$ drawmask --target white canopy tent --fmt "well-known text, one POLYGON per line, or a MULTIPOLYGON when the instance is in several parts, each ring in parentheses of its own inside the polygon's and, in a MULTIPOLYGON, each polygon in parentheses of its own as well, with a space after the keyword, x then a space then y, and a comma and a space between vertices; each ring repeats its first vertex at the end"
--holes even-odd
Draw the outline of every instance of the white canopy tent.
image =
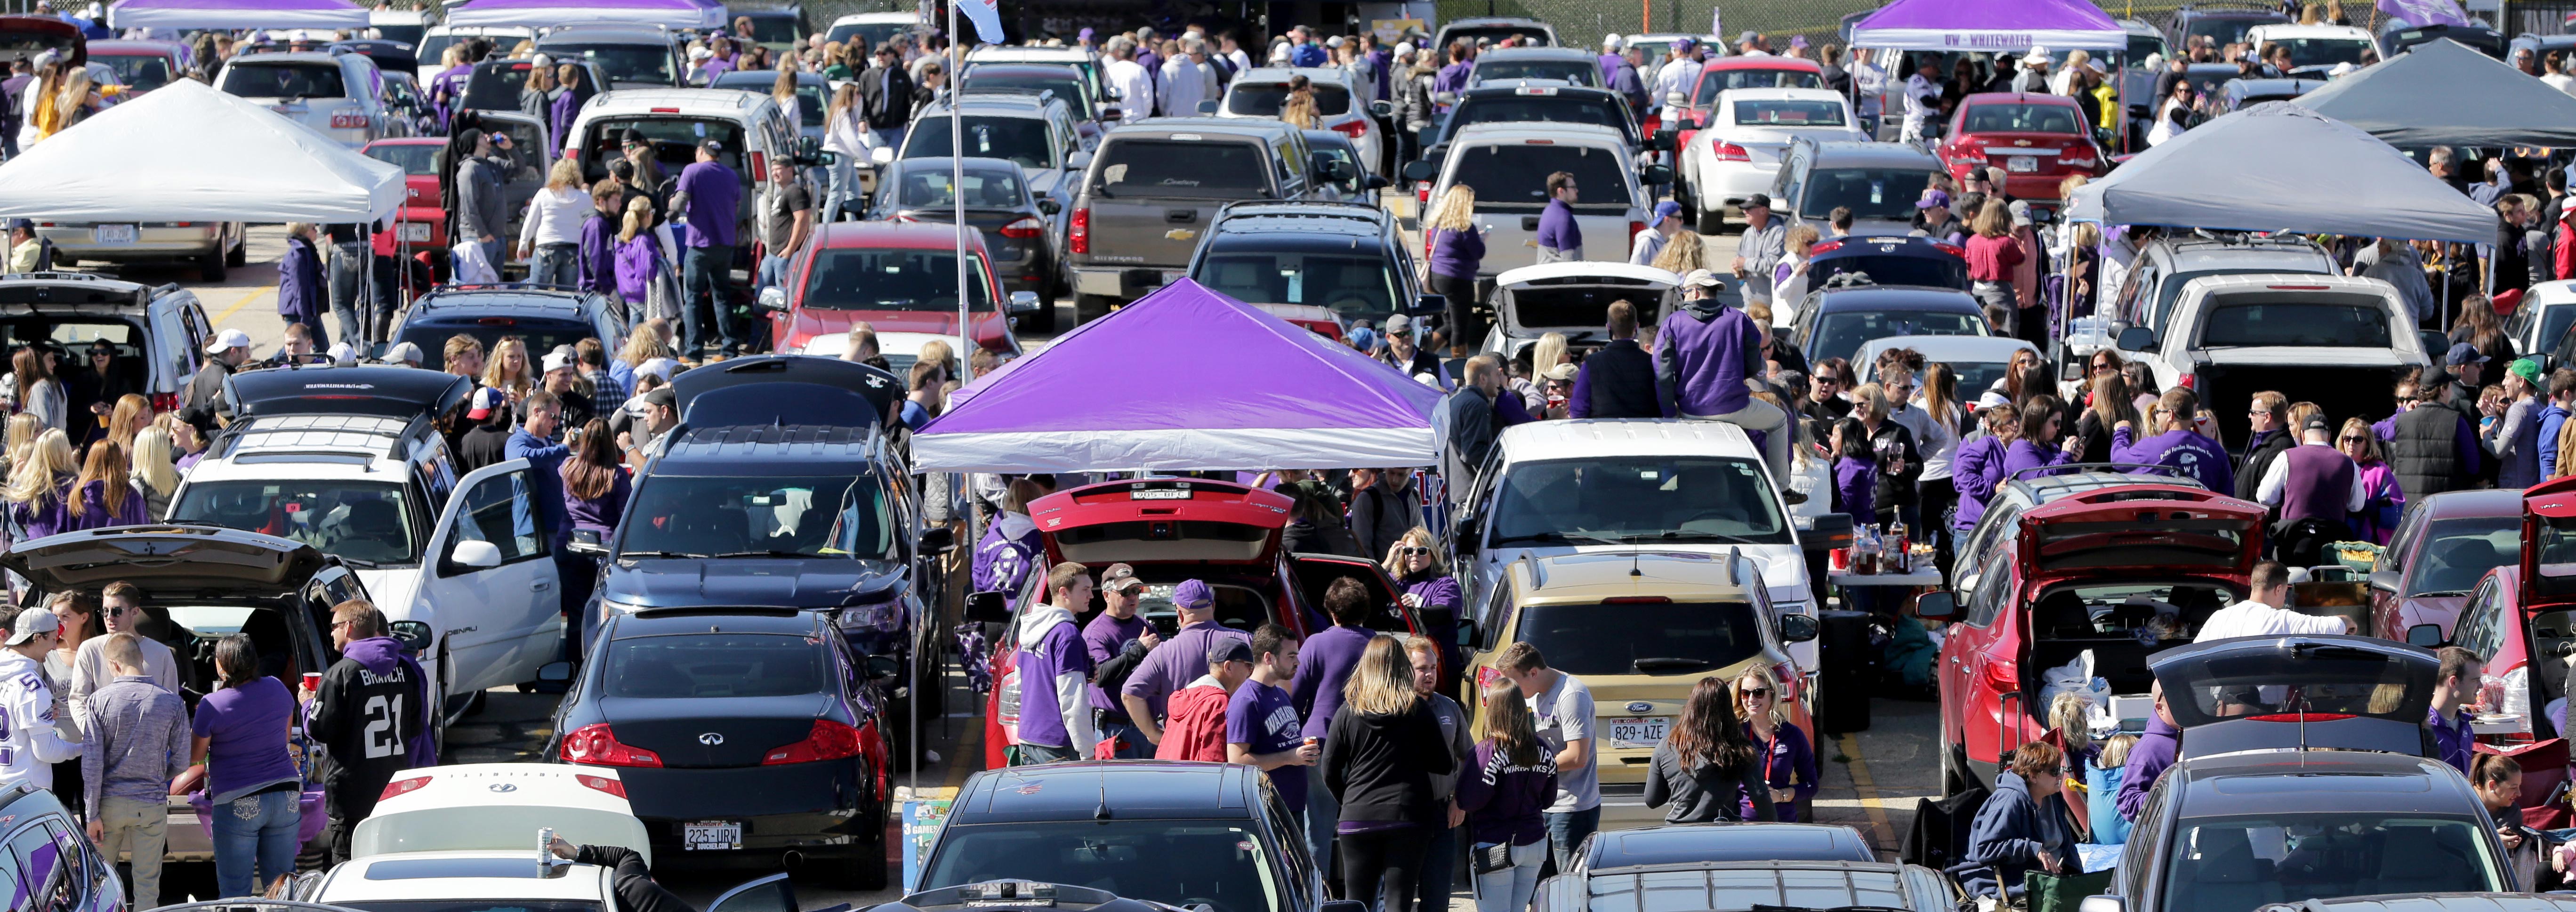
POLYGON ((249 29, 366 29, 372 24, 368 10, 346 0, 123 0, 108 8, 109 20, 116 29, 236 30, 249 29))
POLYGON ((368 157, 265 107, 184 78, 129 102, 116 105, 0 164, 0 214, 81 222, 204 220, 266 222, 378 223, 393 214, 405 196, 401 167, 368 157))

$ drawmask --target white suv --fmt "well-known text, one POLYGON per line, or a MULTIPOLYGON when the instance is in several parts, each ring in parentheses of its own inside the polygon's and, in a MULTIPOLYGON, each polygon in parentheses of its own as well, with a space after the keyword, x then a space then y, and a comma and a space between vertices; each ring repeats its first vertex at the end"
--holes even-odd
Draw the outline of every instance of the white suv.
MULTIPOLYGON (((1312 82, 1318 127, 1340 133, 1351 140, 1362 167, 1374 174, 1381 169, 1383 138, 1372 115, 1383 102, 1368 102, 1369 90, 1358 85, 1351 72, 1337 68, 1255 67, 1236 76, 1226 90, 1216 116, 1277 119, 1285 103, 1291 76, 1305 76, 1312 82)), ((1165 112, 1174 117, 1197 116, 1196 111, 1165 112)))
POLYGON ((398 133, 398 118, 389 114, 381 76, 373 60, 361 53, 346 51, 239 54, 227 61, 215 85, 223 91, 264 105, 355 151, 373 140, 398 133))

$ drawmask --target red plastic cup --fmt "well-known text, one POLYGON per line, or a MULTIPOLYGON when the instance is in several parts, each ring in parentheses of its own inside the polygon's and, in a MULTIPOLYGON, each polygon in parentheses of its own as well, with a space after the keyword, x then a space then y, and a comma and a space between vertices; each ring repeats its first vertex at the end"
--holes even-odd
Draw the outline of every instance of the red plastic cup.
POLYGON ((321 673, 302 673, 302 680, 303 686, 306 690, 318 692, 322 677, 321 673))

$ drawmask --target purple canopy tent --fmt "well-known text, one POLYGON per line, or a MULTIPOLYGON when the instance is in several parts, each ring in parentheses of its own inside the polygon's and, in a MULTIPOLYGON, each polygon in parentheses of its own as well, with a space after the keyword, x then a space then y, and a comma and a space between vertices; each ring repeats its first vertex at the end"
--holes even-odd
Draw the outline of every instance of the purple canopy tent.
POLYGON ((123 0, 110 7, 109 20, 113 28, 200 30, 288 29, 295 28, 334 29, 365 29, 371 25, 368 10, 346 0, 123 0))
POLYGON ((537 27, 576 23, 616 23, 663 26, 672 29, 715 29, 726 25, 726 9, 722 4, 697 0, 474 0, 448 10, 444 20, 450 26, 518 26, 537 27))
POLYGON ((2405 25, 2419 27, 2442 25, 2453 26, 2470 26, 2472 22, 2454 0, 2377 0, 2376 7, 2380 12, 2405 25))
POLYGON ((1939 51, 2007 52, 2043 47, 2053 50, 2126 51, 2126 32, 2095 4, 2086 0, 1896 0, 1859 22, 1853 29, 1850 42, 1857 48, 1939 51))
POLYGON ((1038 354, 1013 362, 956 392, 949 410, 913 437, 915 471, 1015 472, 1238 470, 1432 465, 1435 446, 1429 417, 1441 393, 1371 358, 1189 280, 1182 280, 1062 337, 1038 354))

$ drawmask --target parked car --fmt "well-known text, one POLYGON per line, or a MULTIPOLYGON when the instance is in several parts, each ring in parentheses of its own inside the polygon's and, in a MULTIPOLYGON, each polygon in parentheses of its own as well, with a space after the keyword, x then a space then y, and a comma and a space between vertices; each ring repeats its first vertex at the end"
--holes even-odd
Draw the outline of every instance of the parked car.
POLYGON ((35 222, 36 235, 53 246, 55 267, 65 270, 81 262, 185 264, 195 266, 200 280, 209 283, 223 282, 229 267, 246 264, 247 227, 241 222, 178 221, 109 223, 67 221, 39 218, 35 222))
MULTIPOLYGON (((1838 275, 1857 273, 1867 276, 1872 284, 1950 288, 1969 290, 1963 247, 1932 238, 1901 235, 1873 235, 1820 240, 1809 248, 1808 286, 1812 294, 1838 275)), ((1773 301, 1775 326, 1792 323, 1804 302, 1773 301)))
POLYGON ((414 75, 422 86, 432 86, 434 78, 447 68, 442 62, 446 48, 477 38, 488 39, 496 48, 511 48, 520 40, 533 40, 536 30, 525 26, 454 26, 442 23, 428 26, 416 46, 415 53, 419 68, 414 75))
MULTIPOLYGON (((1679 122, 1674 148, 1687 148, 1696 142, 1695 131, 1707 127, 1712 110, 1723 93, 1743 89, 1824 89, 1820 65, 1808 60, 1776 56, 1713 56, 1705 62, 1697 82, 1688 88, 1687 100, 1669 113, 1679 122)), ((1664 106, 1670 102, 1667 98, 1650 99, 1653 105, 1664 106)), ((1652 76, 1641 72, 1641 76, 1651 84, 1652 76)))
MULTIPOLYGON (((816 337, 846 333, 854 323, 866 322, 879 332, 942 332, 953 340, 958 332, 956 229, 935 223, 878 222, 835 222, 821 226, 811 243, 789 263, 785 287, 764 293, 759 302, 768 315, 773 350, 840 357, 845 347, 813 348, 816 337)), ((1027 289, 1004 295, 982 231, 972 236, 968 256, 970 321, 977 344, 1001 356, 1016 356, 1021 350, 1011 321, 1026 317, 1051 325, 1052 306, 1027 289)), ((932 167, 926 174, 947 173, 932 167)))
MULTIPOLYGON (((2429 648, 2457 645, 2479 658, 2480 690, 2462 710, 2469 715, 2472 732, 2480 743, 2510 748, 2561 737, 2568 678, 2565 656, 2576 653, 2568 605, 2529 586, 2520 564, 2507 564, 2488 571, 2467 599, 2450 638, 2429 622, 2409 631, 2408 643, 2429 648), (2548 710, 2554 705, 2561 713, 2554 718, 2548 710)), ((2532 809, 2550 815, 2549 828, 2563 827, 2567 821, 2566 808, 2541 794, 2532 809)))
POLYGON ((1484 349, 1511 361, 1549 332, 1562 333, 1578 358, 1607 343, 1607 311, 1612 302, 1627 300, 1634 308, 1639 326, 1656 326, 1671 306, 1678 303, 1681 277, 1664 270, 1618 262, 1584 261, 1522 266, 1497 276, 1492 297, 1493 331, 1487 333, 1484 349))
POLYGON ((1815 226, 1821 238, 1832 234, 1829 216, 1835 208, 1849 208, 1854 220, 1850 233, 1855 236, 1904 235, 1911 231, 1916 202, 1942 167, 1939 159, 1921 146, 1899 143, 1816 142, 1803 139, 1794 141, 1771 193, 1775 217, 1784 217, 1791 226, 1815 226))
POLYGON ((406 133, 397 117, 389 112, 375 63, 365 55, 348 52, 291 52, 237 55, 226 61, 214 84, 223 91, 263 105, 353 150, 381 137, 406 133))
POLYGON ((2114 333, 2129 326, 2164 327, 2173 305, 2187 281, 2207 276, 2268 273, 2342 274, 2333 257, 2306 237, 2270 237, 2248 234, 2190 235, 2161 235, 2138 252, 2125 279, 2117 287, 2105 287, 2103 313, 2111 317, 2114 333))
POLYGON ((2115 343, 2126 360, 2144 362, 2160 389, 2192 388, 2220 423, 2222 441, 2246 441, 2245 406, 2258 391, 2277 391, 2293 401, 2317 402, 2331 415, 2373 414, 2387 407, 2387 392, 2401 372, 2433 363, 2394 286, 2378 279, 2336 275, 2252 274, 2201 277, 2184 283, 2162 330, 2133 326, 2119 332, 2115 343))
POLYGON ((2212 107, 2211 116, 2218 116, 2258 104, 2273 101, 2289 101, 2325 85, 2327 80, 2320 78, 2286 78, 2282 79, 2240 79, 2224 84, 2212 107))
POLYGON ((2437 40, 2446 39, 2459 42, 2500 61, 2506 58, 2506 40, 2503 34, 2487 24, 2473 19, 2464 25, 2442 25, 2411 26, 2405 19, 2391 17, 2381 24, 2378 39, 2384 59, 2404 53, 2415 46, 2437 40))
POLYGON ((1979 93, 1966 96, 1953 116, 1938 153, 1953 177, 1964 181, 1967 172, 1999 165, 2006 170, 2005 194, 2053 209, 2058 202, 2063 182, 2072 176, 2096 177, 2108 170, 2108 155, 2097 145, 2084 112, 2071 97, 2028 93, 1979 93))
MULTIPOLYGON (((2505 328, 2518 353, 2551 358, 2570 326, 2576 326, 2576 280, 2562 280, 2535 284, 2526 291, 2522 305, 2507 320, 2505 328)), ((2566 362, 2552 358, 2547 367, 2567 366, 2566 362)))
POLYGON ((1624 46, 1642 50, 1645 61, 1638 69, 1642 81, 1650 81, 1652 73, 1659 71, 1662 65, 1669 60, 1672 45, 1675 41, 1687 40, 1722 52, 1727 42, 1725 37, 1713 34, 1695 34, 1680 32, 1648 32, 1624 35, 1624 46))
MULTIPOLYGON (((1060 256, 1061 235, 1055 228, 1064 208, 1058 199, 1035 197, 1018 163, 1004 159, 970 157, 960 160, 923 157, 899 160, 885 166, 865 216, 870 220, 909 223, 953 224, 959 195, 965 196, 967 222, 981 234, 985 251, 998 253, 990 269, 1005 292, 1014 295, 1024 291, 1050 302, 1063 286, 1060 256)), ((1023 316, 1033 331, 1053 331, 1052 308, 1040 308, 1023 316)))
POLYGON ((47 912, 125 912, 125 884, 118 874, 119 855, 109 855, 87 838, 82 821, 74 818, 72 809, 47 790, 24 781, 0 791, 0 835, 10 850, 0 859, 0 874, 13 884, 19 908, 47 912))
POLYGON ((2246 42, 2250 31, 2257 26, 2289 23, 2292 18, 2275 6, 2257 2, 2226 2, 2186 3, 2177 8, 2168 23, 2170 46, 2189 46, 2194 38, 2207 38, 2216 48, 2246 42))
POLYGON ((1316 168, 1318 181, 1329 201, 1345 201, 1375 206, 1379 203, 1379 190, 1389 185, 1390 180, 1359 161, 1360 151, 1345 134, 1330 129, 1308 129, 1299 131, 1307 142, 1316 168), (1335 163, 1346 167, 1335 170, 1335 163))
POLYGON ((1761 861, 1681 862, 1632 866, 1549 878, 1540 884, 1531 908, 1535 912, 1611 912, 1656 907, 1652 904, 1669 899, 1697 909, 1810 908, 1862 908, 1903 912, 1950 912, 1964 901, 1958 886, 1940 871, 1917 865, 1870 861, 1761 861))
POLYGON ((1248 200, 1303 200, 1318 194, 1312 157, 1299 130, 1274 120, 1247 117, 1156 118, 1150 123, 1124 124, 1109 132, 1082 168, 1069 225, 1067 258, 1074 287, 1077 323, 1104 317, 1111 308, 1183 277, 1201 237, 1226 203, 1248 200))
MULTIPOLYGON (((2205 490, 2153 482, 2100 488, 2067 495, 2019 513, 2009 549, 2001 549, 1982 567, 1960 622, 1949 627, 1936 662, 1941 709, 1941 790, 1945 796, 1993 781, 2005 753, 2042 735, 2049 707, 2029 695, 2042 693, 2042 674, 2089 654, 2091 672, 2122 697, 2150 692, 2149 655, 2189 639, 2210 614, 2245 597, 2250 572, 2261 553, 2264 507, 2205 490), (2158 609, 2129 603, 2139 598, 2178 608, 2178 615, 2158 621, 2158 609)), ((1918 613, 1948 619, 1961 614, 1950 592, 1924 594, 1918 613)))
POLYGON ((2247 29, 2245 40, 2254 45, 2250 53, 2257 60, 2268 59, 2274 46, 2287 46, 2292 67, 2286 76, 2321 78, 2338 65, 2366 66, 2378 60, 2381 53, 2370 31, 2357 26, 2328 24, 2266 24, 2247 29))
MULTIPOLYGON (((1004 63, 1026 63, 1064 65, 1071 66, 1082 72, 1086 78, 1085 88, 1090 108, 1097 111, 1108 98, 1109 88, 1102 73, 1108 61, 1097 48, 1078 45, 1062 47, 1040 47, 1021 45, 980 44, 969 52, 966 63, 968 72, 983 64, 1004 63)), ((843 18, 843 22, 887 14, 860 14, 843 18)))
MULTIPOLYGON (((1643 134, 1626 99, 1613 91, 1552 81, 1523 79, 1495 81, 1471 87, 1451 101, 1453 107, 1435 121, 1420 160, 1427 163, 1434 175, 1450 149, 1466 131, 1479 126, 1510 125, 1530 129, 1545 129, 1542 125, 1555 124, 1616 130, 1625 154, 1633 158, 1650 145, 1650 138, 1643 134)), ((1426 181, 1432 177, 1411 178, 1426 181)))
POLYGON ((745 37, 775 53, 784 54, 810 33, 804 22, 805 12, 800 2, 790 2, 779 6, 757 6, 739 3, 726 4, 731 23, 749 19, 751 29, 747 36, 736 36, 738 40, 745 37))
POLYGON ((446 139, 439 137, 407 137, 376 140, 360 150, 369 157, 396 165, 404 170, 405 195, 403 204, 397 209, 394 230, 400 233, 399 240, 413 249, 441 253, 449 246, 446 213, 443 207, 437 156, 445 148, 446 139))
POLYGON ((1483 123, 1449 135, 1445 160, 1423 159, 1405 166, 1407 179, 1434 181, 1428 197, 1436 200, 1458 183, 1475 188, 1475 222, 1485 233, 1487 253, 1479 265, 1479 278, 1534 263, 1539 217, 1550 201, 1544 183, 1553 172, 1571 174, 1581 196, 1571 205, 1591 256, 1623 257, 1635 233, 1647 229, 1652 186, 1671 182, 1670 168, 1660 165, 1633 166, 1635 147, 1615 129, 1563 123, 1483 123))
POLYGON ((900 11, 859 13, 840 16, 831 23, 826 32, 827 41, 860 46, 872 49, 902 35, 920 36, 928 32, 920 24, 920 15, 915 11, 900 11))
POLYGON ((1217 111, 1219 118, 1277 118, 1288 97, 1288 82, 1294 76, 1305 76, 1310 80, 1317 126, 1343 134, 1357 147, 1365 173, 1377 173, 1386 139, 1376 125, 1375 116, 1386 111, 1384 103, 1366 101, 1373 91, 1348 70, 1332 67, 1256 67, 1237 74, 1228 85, 1217 111))
MULTIPOLYGON (((797 108, 792 119, 798 128, 800 137, 809 137, 819 144, 823 139, 826 115, 833 91, 826 78, 815 72, 799 72, 796 77, 795 93, 797 108)), ((773 69, 724 72, 710 82, 708 88, 752 91, 768 94, 774 90, 777 73, 773 69)))
POLYGON ((477 338, 487 353, 503 338, 517 337, 526 344, 532 361, 560 346, 577 345, 582 339, 596 339, 611 356, 625 345, 623 306, 598 293, 519 283, 490 285, 443 285, 414 300, 389 335, 394 342, 411 342, 422 350, 422 368, 444 370, 445 342, 459 333, 477 338))
POLYGON ((1468 80, 1470 86, 1501 80, 1534 79, 1553 80, 1575 85, 1599 88, 1604 86, 1598 58, 1585 49, 1547 46, 1495 48, 1479 54, 1473 61, 1468 80))
POLYGON ((595 90, 667 88, 686 86, 687 62, 682 58, 683 45, 674 35, 659 26, 616 23, 579 23, 541 28, 535 36, 535 51, 557 61, 587 61, 603 71, 607 81, 593 86, 595 90))
POLYGON ((117 73, 118 83, 129 87, 133 96, 145 93, 186 75, 189 65, 189 48, 177 42, 136 40, 132 41, 94 41, 87 44, 90 61, 107 65, 117 73))
POLYGON ((1301 202, 1244 202, 1223 206, 1191 260, 1188 275, 1196 282, 1331 338, 1343 339, 1352 320, 1369 320, 1381 325, 1391 314, 1429 312, 1426 290, 1404 243, 1400 220, 1382 209, 1351 203, 1301 202))
MULTIPOLYGON (((626 130, 637 130, 653 145, 655 158, 665 175, 674 177, 694 161, 700 140, 715 139, 723 149, 717 159, 735 172, 743 189, 737 215, 735 266, 749 269, 757 239, 752 216, 756 200, 769 189, 771 157, 802 157, 798 129, 775 99, 764 93, 706 89, 634 89, 603 92, 584 106, 560 147, 583 164, 583 180, 594 182, 607 176, 608 161, 623 156, 621 141, 626 130)), ((748 285, 736 284, 742 299, 749 299, 748 285)), ((620 66, 605 62, 613 80, 620 66)))
POLYGON ((1829 357, 1849 358, 1871 340, 1896 336, 1996 335, 1976 301, 1968 293, 1955 289, 1861 284, 1811 290, 1786 338, 1799 349, 1810 365, 1829 357))
MULTIPOLYGON (((1059 273, 1080 177, 1089 163, 1096 143, 1083 135, 1066 100, 1018 93, 965 96, 960 114, 965 132, 962 146, 967 157, 1010 161, 1020 168, 1028 197, 1055 204, 1056 211, 1040 213, 1056 255, 1047 260, 1048 271, 1003 269, 1016 290, 1033 290, 1051 302, 1063 286, 1059 273)), ((932 164, 953 161, 960 142, 952 136, 950 108, 942 101, 925 108, 922 120, 908 131, 901 151, 881 149, 871 159, 880 171, 899 161, 914 161, 912 174, 932 164)))
POLYGON ((886 697, 876 682, 895 678, 900 667, 892 658, 868 654, 846 642, 831 610, 708 607, 647 609, 604 619, 580 676, 556 709, 547 758, 580 766, 614 766, 664 868, 716 864, 812 872, 855 889, 882 889, 887 879, 886 841, 890 798, 886 697))
POLYGON ((1667 824, 1598 832, 1587 838, 1575 851, 1572 875, 1644 866, 1700 863, 1840 861, 1877 862, 1873 845, 1853 827, 1836 824, 1749 821, 1705 824, 1667 824))
POLYGON ((2453 637, 2453 625, 2480 579, 2493 569, 2516 564, 2522 541, 2524 506, 2522 491, 2508 489, 2445 492, 2420 499, 2410 505, 2370 574, 2372 632, 2382 638, 2404 641, 2415 625, 2436 624, 2441 640, 2453 637))
POLYGON ((2147 483, 2192 488, 2203 487, 2193 475, 2170 467, 2108 464, 2067 464, 2022 471, 1999 482, 1978 522, 1968 532, 1958 537, 1954 550, 1956 557, 1948 574, 1955 603, 1964 604, 1979 585, 1980 574, 2010 549, 2016 548, 2022 513, 2064 497, 2100 489, 2147 483))
POLYGON ((1107 122, 1117 119, 1107 115, 1089 88, 1090 78, 1078 67, 1068 64, 983 62, 970 64, 962 84, 964 94, 969 96, 1024 94, 1060 100, 1066 105, 1077 131, 1086 144, 1095 140, 1107 122))
POLYGON ((106 343, 113 348, 122 385, 149 398, 156 412, 176 411, 214 333, 197 294, 174 283, 152 286, 90 274, 58 272, 0 276, 0 299, 12 302, 0 308, 0 344, 12 349, 28 345, 60 352, 60 364, 86 363, 86 354, 72 347, 106 343))
MULTIPOLYGON (((491 59, 475 64, 467 79, 461 107, 467 110, 521 112, 521 95, 534 61, 527 59, 491 59)), ((581 71, 585 86, 595 93, 605 90, 607 75, 597 63, 585 60, 568 60, 556 65, 573 65, 581 71)), ((553 136, 551 105, 544 122, 549 139, 560 140, 553 136)), ((759 90, 766 94, 768 87, 763 85, 759 90)))
POLYGON ((1264 774, 1252 766, 1151 760, 1066 763, 976 772, 966 780, 923 856, 918 890, 934 895, 949 887, 1000 880, 1093 885, 1131 899, 1224 912, 1322 912, 1339 909, 1328 901, 1321 867, 1309 856, 1298 814, 1283 805, 1264 774), (1120 809, 1111 820, 1096 816, 1103 804, 1120 809))
POLYGON ((1730 90, 1711 101, 1693 138, 1680 154, 1680 177, 1702 226, 1721 224, 1727 211, 1739 210, 1744 200, 1757 193, 1767 194, 1776 186, 1780 167, 1791 144, 1802 137, 1825 142, 1866 140, 1843 95, 1828 89, 1782 89, 1750 88, 1730 90))
POLYGON ((1489 40, 1498 43, 1506 39, 1519 39, 1519 44, 1541 46, 1556 46, 1561 44, 1554 26, 1547 22, 1532 18, 1487 16, 1452 19, 1442 23, 1429 47, 1448 48, 1452 42, 1462 40, 1473 46, 1489 40))

